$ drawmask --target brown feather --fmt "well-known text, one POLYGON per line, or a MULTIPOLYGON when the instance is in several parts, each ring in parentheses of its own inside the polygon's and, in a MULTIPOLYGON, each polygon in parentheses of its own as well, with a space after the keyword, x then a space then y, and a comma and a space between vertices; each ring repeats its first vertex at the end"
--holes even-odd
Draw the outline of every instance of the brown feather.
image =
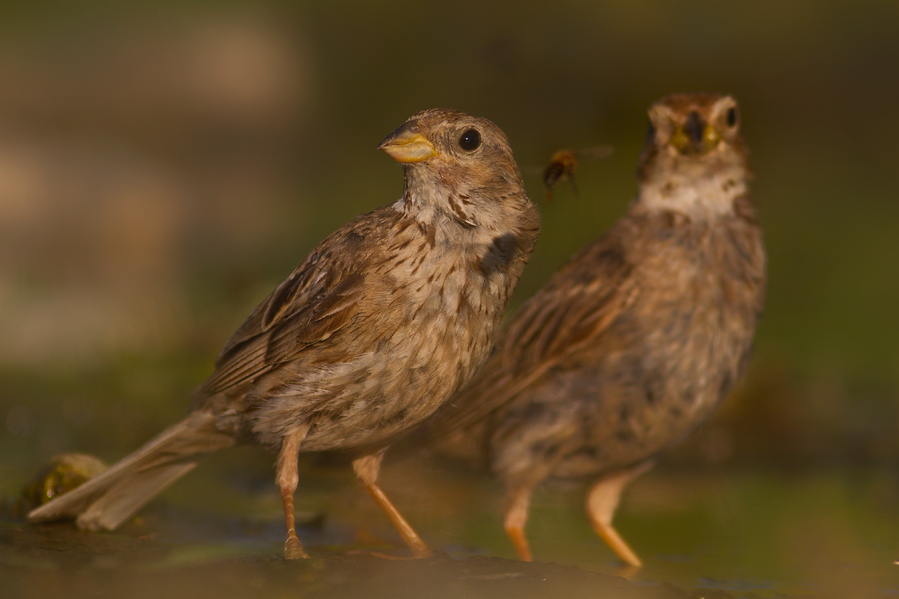
MULTIPOLYGON (((539 230, 539 215, 527 197, 506 137, 493 123, 453 111, 437 109, 418 113, 385 141, 410 138, 428 151, 416 154, 381 143, 405 163, 405 191, 399 201, 356 218, 320 243, 290 276, 260 303, 225 345, 207 382, 196 393, 191 414, 100 476, 30 514, 32 520, 77 516, 80 527, 115 528, 165 487, 192 468, 202 454, 241 441, 252 441, 279 452, 276 477, 284 501, 287 529, 293 529, 292 494, 296 486, 296 453, 334 449, 360 452, 370 463, 363 482, 371 492, 382 452, 392 440, 427 417, 472 376, 487 356, 495 329, 534 246, 539 230)), ((289 556, 297 556, 298 539, 290 537, 289 556)))
MULTIPOLYGON (((470 454, 472 449, 506 487, 509 509, 506 522, 521 556, 529 555, 523 533, 529 494, 544 478, 593 478, 597 480, 630 480, 623 473, 641 473, 658 453, 682 439, 711 414, 745 370, 765 298, 766 262, 761 231, 746 188, 750 173, 747 151, 740 135, 734 99, 713 94, 673 95, 650 107, 651 126, 638 171, 639 193, 626 215, 605 235, 578 253, 513 315, 499 336, 495 352, 475 379, 439 410, 415 436, 440 441, 451 453, 470 454)), ((640 561, 620 544, 615 549, 633 564, 640 561)), ((601 516, 609 521, 618 497, 611 503, 596 503, 612 511, 601 516)), ((625 483, 614 482, 618 494, 625 483)))

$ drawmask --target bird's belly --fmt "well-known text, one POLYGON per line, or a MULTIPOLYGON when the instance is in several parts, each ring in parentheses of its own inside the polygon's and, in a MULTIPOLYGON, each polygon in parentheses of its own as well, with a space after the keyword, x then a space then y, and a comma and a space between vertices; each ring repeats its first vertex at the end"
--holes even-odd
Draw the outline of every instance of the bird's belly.
POLYGON ((639 340, 622 344, 616 352, 601 347, 593 354, 580 354, 577 361, 551 373, 539 384, 517 398, 504 413, 494 431, 492 461, 496 471, 525 469, 541 462, 554 461, 553 476, 563 478, 580 478, 622 468, 645 461, 682 439, 711 414, 738 375, 751 341, 750 334, 727 334, 732 329, 718 311, 710 312, 701 319, 683 319, 683 328, 653 327, 654 333, 639 340))
POLYGON ((390 338, 382 339, 376 348, 356 356, 350 361, 310 366, 305 364, 295 376, 284 372, 280 376, 293 382, 280 384, 275 392, 259 403, 251 415, 251 426, 258 442, 277 448, 282 437, 298 427, 310 426, 300 451, 340 450, 386 444, 433 413, 460 385, 466 382, 486 354, 489 328, 486 324, 469 329, 450 318, 436 316, 429 319, 427 329, 410 334, 408 328, 390 338))
POLYGON ((581 380, 573 385, 583 424, 577 449, 563 460, 557 471, 560 476, 581 476, 585 470, 614 470, 644 461, 681 440, 709 417, 726 394, 742 368, 743 357, 749 349, 750 338, 737 336, 727 337, 722 331, 726 329, 696 327, 691 333, 672 340, 657 339, 651 349, 621 357, 627 366, 616 366, 609 376, 599 370, 593 380, 581 380))

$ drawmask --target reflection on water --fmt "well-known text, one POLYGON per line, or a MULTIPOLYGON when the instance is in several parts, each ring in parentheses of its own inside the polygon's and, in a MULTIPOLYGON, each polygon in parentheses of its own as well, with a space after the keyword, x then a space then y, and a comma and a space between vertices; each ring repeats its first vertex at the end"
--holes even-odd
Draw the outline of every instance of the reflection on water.
POLYGON ((899 491, 899 478, 890 470, 799 472, 671 472, 662 467, 635 483, 627 494, 616 524, 646 562, 644 570, 623 571, 609 550, 592 532, 580 507, 583 489, 548 487, 536 494, 528 529, 538 563, 531 565, 512 560, 513 552, 500 527, 498 489, 474 473, 458 471, 444 464, 411 459, 387 465, 382 482, 429 542, 447 553, 432 560, 399 562, 371 556, 370 550, 403 557, 405 549, 388 522, 354 482, 347 467, 316 467, 305 476, 296 504, 308 509, 300 535, 316 557, 308 563, 291 565, 278 559, 283 541, 282 523, 275 486, 262 483, 267 457, 246 449, 215 457, 116 533, 82 533, 65 524, 36 527, 8 521, 0 529, 0 568, 22 591, 58 591, 72 579, 78 583, 66 589, 78 596, 99 592, 119 594, 131 580, 156 593, 202 589, 205 580, 219 580, 208 588, 226 596, 241 596, 250 589, 303 590, 314 596, 350 596, 363 591, 396 596, 443 595, 451 590, 473 596, 554 596, 561 592, 571 596, 732 597, 808 596, 883 597, 899 595, 899 568, 892 563, 899 555, 899 520, 894 509, 899 491), (533 586, 538 581, 551 581, 542 588, 533 586), (608 575, 626 576, 630 583, 608 575))

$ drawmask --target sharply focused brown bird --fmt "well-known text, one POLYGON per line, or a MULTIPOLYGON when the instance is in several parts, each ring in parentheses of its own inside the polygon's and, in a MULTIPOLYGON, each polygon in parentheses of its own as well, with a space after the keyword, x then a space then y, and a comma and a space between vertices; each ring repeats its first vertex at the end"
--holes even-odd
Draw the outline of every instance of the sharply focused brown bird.
POLYGON ((242 442, 256 442, 278 453, 275 478, 283 500, 287 533, 285 552, 287 558, 307 557, 294 530, 293 496, 298 483, 298 453, 311 451, 348 450, 354 454, 353 467, 360 482, 390 518, 416 556, 430 555, 428 548, 389 501, 376 482, 383 453, 394 438, 426 418, 473 375, 490 351, 494 330, 536 242, 540 217, 528 198, 506 137, 491 121, 437 108, 415 115, 378 146, 405 167, 405 190, 399 201, 356 218, 320 243, 294 272, 258 306, 227 343, 216 361, 215 372, 197 392, 190 414, 101 475, 28 514, 31 521, 75 517, 81 529, 114 529, 180 476, 192 469, 201 455, 242 442))
POLYGON ((532 559, 524 530, 532 491, 546 478, 594 480, 586 501, 586 511, 597 533, 627 564, 640 565, 640 560, 611 525, 624 486, 651 466, 658 453, 686 436, 714 410, 744 372, 764 302, 766 279, 762 234, 746 187, 750 171, 735 99, 711 93, 667 96, 649 108, 650 129, 638 170, 639 190, 626 215, 607 233, 579 252, 516 312, 498 336, 496 350, 473 382, 442 407, 422 430, 424 434, 472 444, 506 488, 505 528, 522 560, 532 559))

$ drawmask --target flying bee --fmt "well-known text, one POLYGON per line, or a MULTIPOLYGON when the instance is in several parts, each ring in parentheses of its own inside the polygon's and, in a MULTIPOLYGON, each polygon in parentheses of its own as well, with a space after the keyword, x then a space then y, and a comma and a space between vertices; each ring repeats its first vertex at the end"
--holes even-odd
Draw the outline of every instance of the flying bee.
POLYGON ((543 170, 542 178, 546 193, 547 202, 552 199, 553 188, 559 181, 568 181, 574 194, 578 194, 574 175, 579 163, 584 160, 597 160, 609 156, 612 152, 612 146, 596 146, 577 150, 563 149, 555 152, 543 170))

